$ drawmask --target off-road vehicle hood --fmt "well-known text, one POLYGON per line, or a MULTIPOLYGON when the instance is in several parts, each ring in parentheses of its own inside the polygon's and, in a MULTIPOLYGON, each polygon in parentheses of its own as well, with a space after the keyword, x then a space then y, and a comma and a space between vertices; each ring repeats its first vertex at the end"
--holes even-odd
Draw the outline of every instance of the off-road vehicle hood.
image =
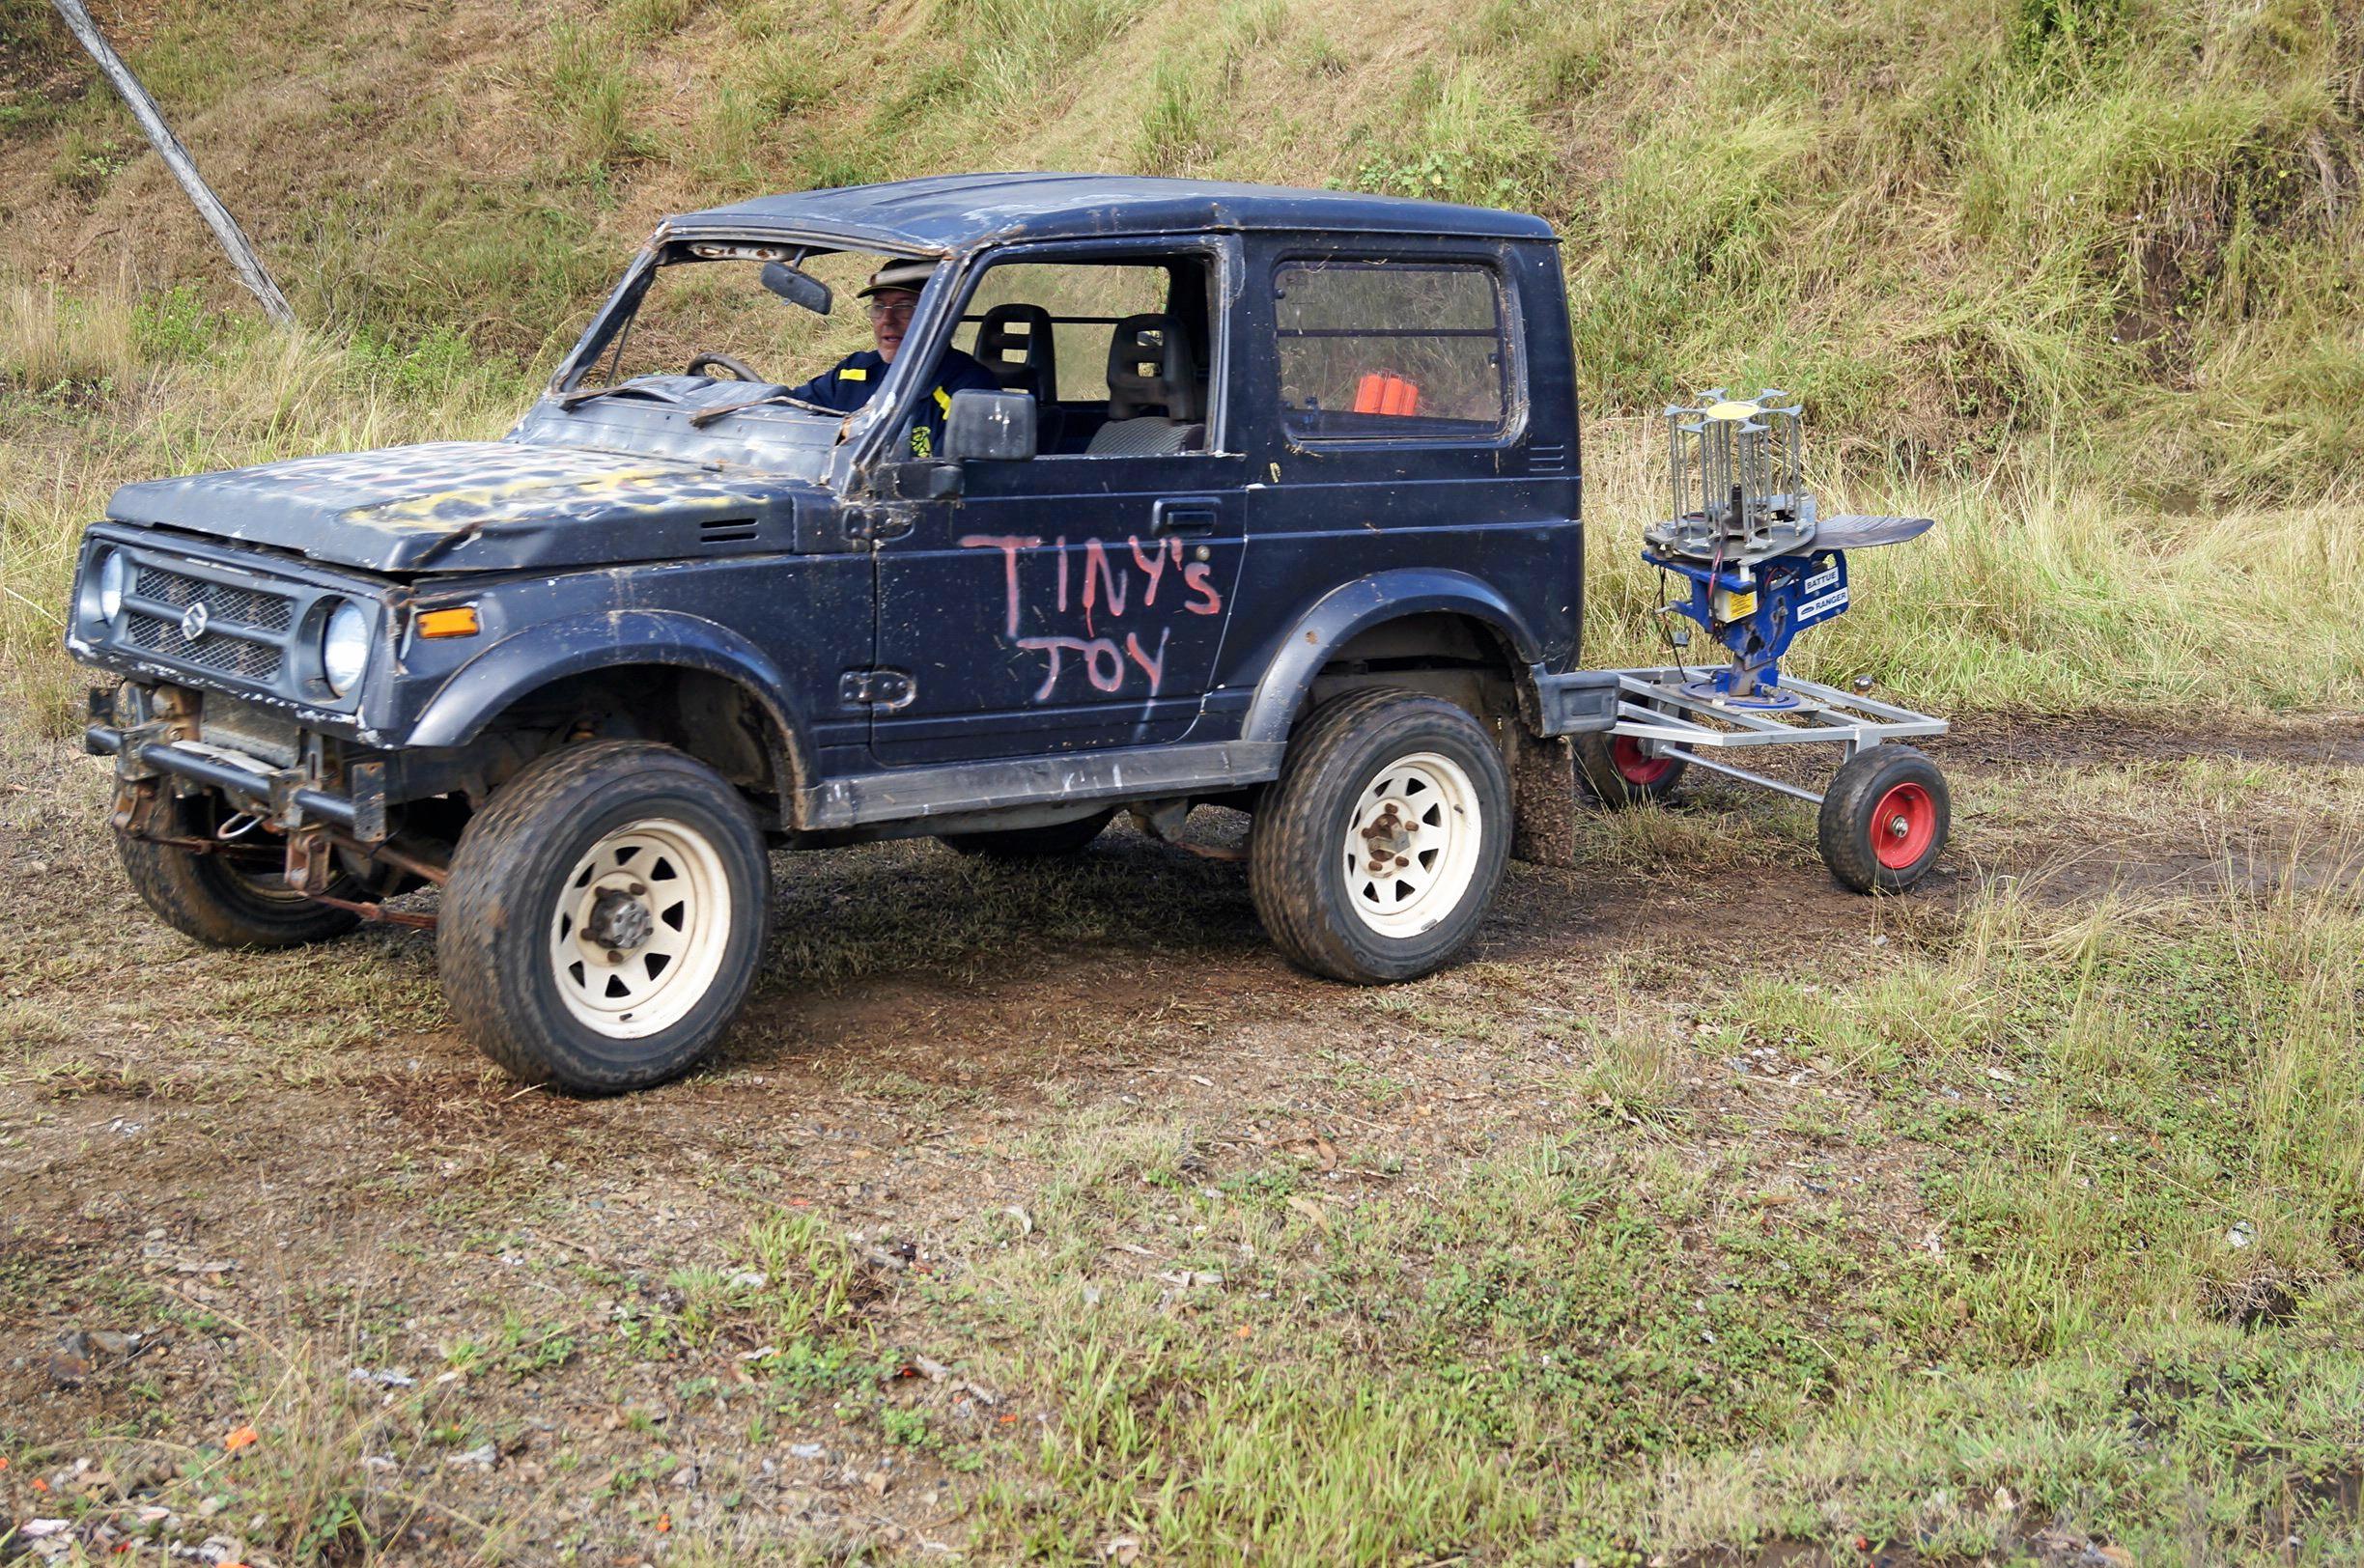
POLYGON ((432 443, 289 460, 211 474, 130 484, 114 492, 109 517, 291 549, 323 563, 392 573, 528 569, 652 560, 790 546, 797 497, 825 503, 827 493, 806 481, 676 459, 511 441, 432 443))

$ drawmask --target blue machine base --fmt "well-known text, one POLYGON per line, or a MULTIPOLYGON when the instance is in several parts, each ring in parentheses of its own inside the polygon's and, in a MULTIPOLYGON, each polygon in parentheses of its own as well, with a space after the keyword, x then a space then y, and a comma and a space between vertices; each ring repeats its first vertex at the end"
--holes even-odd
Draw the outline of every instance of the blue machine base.
POLYGON ((1780 687, 1779 662, 1799 631, 1843 613, 1850 602, 1844 553, 1813 546, 1805 553, 1766 558, 1751 568, 1726 568, 1719 562, 1702 562, 1645 548, 1645 562, 1688 579, 1689 599, 1669 606, 1703 629, 1728 650, 1731 663, 1711 681, 1687 685, 1684 694, 1738 708, 1779 713, 1799 708, 1801 699, 1780 687), (1724 622, 1716 616, 1717 594, 1748 599, 1751 606, 1741 619, 1724 622), (1755 687, 1745 696, 1727 695, 1734 685, 1755 687))

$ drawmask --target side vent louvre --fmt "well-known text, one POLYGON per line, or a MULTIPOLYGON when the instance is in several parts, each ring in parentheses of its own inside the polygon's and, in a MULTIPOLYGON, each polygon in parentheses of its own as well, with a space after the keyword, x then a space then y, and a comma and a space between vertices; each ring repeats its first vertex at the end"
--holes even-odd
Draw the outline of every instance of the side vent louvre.
POLYGON ((699 538, 702 543, 719 543, 753 540, 757 537, 759 526, 758 519, 751 518, 731 518, 707 520, 699 524, 699 538))
POLYGON ((1567 447, 1565 443, 1549 443, 1535 442, 1529 445, 1530 472, 1534 474, 1560 474, 1567 471, 1567 447))

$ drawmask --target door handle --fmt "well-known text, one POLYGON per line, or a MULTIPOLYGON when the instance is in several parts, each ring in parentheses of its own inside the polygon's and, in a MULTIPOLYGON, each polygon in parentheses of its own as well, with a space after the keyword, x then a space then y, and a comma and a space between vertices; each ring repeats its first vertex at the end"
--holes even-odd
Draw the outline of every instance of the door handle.
POLYGON ((1173 497, 1161 499, 1152 504, 1151 532, 1158 536, 1203 535, 1214 533, 1220 516, 1218 504, 1210 497, 1173 497))

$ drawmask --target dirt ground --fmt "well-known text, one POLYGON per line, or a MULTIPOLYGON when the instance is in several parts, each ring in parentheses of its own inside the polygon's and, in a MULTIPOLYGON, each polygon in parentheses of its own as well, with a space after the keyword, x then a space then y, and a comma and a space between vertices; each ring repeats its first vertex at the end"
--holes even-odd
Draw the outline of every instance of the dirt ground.
MULTIPOLYGON (((106 767, 51 743, 13 748, 0 801, 0 1505, 18 1523, 81 1498, 77 1552, 176 1540, 217 1560, 301 1561, 286 1512, 353 1504, 377 1481, 408 1500, 365 1526, 397 1560, 629 1561, 755 1534, 919 1556, 958 1550, 982 1485, 942 1447, 892 1442, 894 1409, 1016 1440, 1038 1427, 1056 1388, 995 1387, 933 1335, 931 1305, 983 1254, 1022 1239, 1084 1136, 1184 1121, 1205 1183, 1293 1157, 1331 1206, 1414 1193, 1458 1165, 1599 1118, 1567 1085, 1589 1063, 1585 1020, 1753 974, 1847 976, 1940 935, 1963 899, 2016 879, 2054 898, 2353 872, 2311 855, 2305 793, 2244 806, 2238 770, 2309 770, 2354 805, 2364 720, 2350 714, 2175 730, 1989 714, 1931 747, 1956 783, 1956 849, 1914 898, 1870 902, 1839 891, 1813 855, 1810 814, 1774 798, 1706 787, 1683 809, 1599 824, 1576 870, 1515 866, 1479 947, 1464 966, 1409 988, 1355 991, 1295 973, 1261 939, 1240 871, 1116 830, 1069 865, 978 866, 924 841, 777 859, 774 952, 745 1019, 709 1068, 659 1091, 595 1102, 521 1089, 471 1053, 444 1020, 428 934, 381 929, 304 954, 237 955, 197 950, 149 918, 118 876, 99 826, 106 767), (876 1385, 784 1395, 766 1379, 768 1320, 740 1308, 681 1328, 746 1270, 749 1226, 784 1212, 843 1239, 876 1385), (285 1466, 275 1485, 166 1484, 198 1457, 285 1466), (369 1414, 403 1400, 403 1446, 369 1414)), ((1908 1235, 1918 1221, 1901 1153, 1870 1150, 1845 1174, 1852 1222, 1908 1235)), ((1745 1117, 1786 1063, 1686 1081, 1690 1104, 1745 1117)), ((1165 1246, 1113 1247, 1098 1268, 1163 1278, 1165 1246)), ((326 1561, 362 1554, 335 1524, 305 1540, 326 1561)), ((1245 820, 1208 811, 1194 825, 1218 840, 1245 820)))

